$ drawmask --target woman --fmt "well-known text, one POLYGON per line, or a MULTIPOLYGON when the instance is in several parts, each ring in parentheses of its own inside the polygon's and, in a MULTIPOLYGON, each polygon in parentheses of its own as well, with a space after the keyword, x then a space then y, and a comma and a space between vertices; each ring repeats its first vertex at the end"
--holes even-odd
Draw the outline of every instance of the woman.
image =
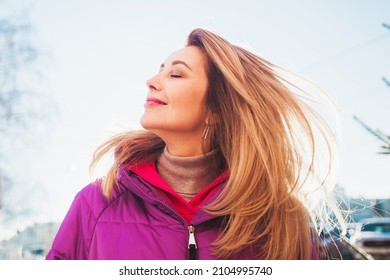
POLYGON ((277 74, 275 66, 246 50, 230 43, 214 33, 198 28, 189 35, 186 47, 175 52, 164 61, 157 74, 147 81, 148 92, 141 123, 145 130, 128 132, 115 136, 96 151, 92 165, 110 151, 115 151, 115 162, 104 179, 94 182, 79 192, 57 234, 47 259, 305 259, 316 258, 312 229, 320 229, 318 223, 322 218, 316 210, 320 204, 305 193, 305 186, 309 183, 320 191, 325 189, 325 181, 317 172, 316 157, 318 149, 314 138, 320 137, 330 153, 332 146, 332 138, 308 107, 293 91, 294 87, 277 74))

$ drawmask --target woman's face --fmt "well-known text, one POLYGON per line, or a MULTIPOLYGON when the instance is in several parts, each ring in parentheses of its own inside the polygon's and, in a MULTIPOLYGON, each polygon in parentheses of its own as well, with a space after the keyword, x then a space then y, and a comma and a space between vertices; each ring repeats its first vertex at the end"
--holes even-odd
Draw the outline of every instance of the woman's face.
POLYGON ((208 83, 206 69, 206 57, 198 47, 193 46, 189 46, 175 52, 166 59, 161 66, 157 74, 147 80, 148 92, 146 101, 144 114, 141 118, 141 124, 144 128, 153 132, 163 138, 164 133, 173 133, 200 138, 205 125, 206 114, 205 105, 205 99, 208 83))

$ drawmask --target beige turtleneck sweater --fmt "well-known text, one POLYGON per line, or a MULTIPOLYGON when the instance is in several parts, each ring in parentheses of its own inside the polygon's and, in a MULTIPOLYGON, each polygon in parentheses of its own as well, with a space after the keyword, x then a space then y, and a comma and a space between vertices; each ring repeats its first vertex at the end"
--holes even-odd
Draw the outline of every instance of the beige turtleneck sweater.
POLYGON ((189 157, 180 157, 171 155, 165 146, 163 153, 158 158, 156 163, 157 171, 164 180, 180 195, 187 201, 190 201, 197 193, 210 184, 220 175, 216 173, 216 151, 212 151, 204 155, 189 157))

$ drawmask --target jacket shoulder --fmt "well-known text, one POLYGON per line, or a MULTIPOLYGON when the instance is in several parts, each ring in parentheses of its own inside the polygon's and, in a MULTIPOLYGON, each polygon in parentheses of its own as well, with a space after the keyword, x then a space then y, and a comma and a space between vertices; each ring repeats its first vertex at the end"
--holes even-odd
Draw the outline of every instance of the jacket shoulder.
POLYGON ((120 197, 126 190, 120 189, 116 189, 113 196, 109 199, 103 194, 101 186, 102 184, 102 180, 96 180, 83 188, 77 193, 54 239, 51 249, 45 259, 87 259, 89 254, 90 247, 96 224, 102 214, 109 205, 120 197))
POLYGON ((79 191, 79 192, 76 196, 85 203, 86 203, 91 210, 94 214, 96 220, 104 210, 112 203, 116 200, 123 194, 127 191, 125 188, 115 185, 113 191, 112 196, 109 198, 104 195, 102 189, 102 179, 99 179, 92 182, 79 191))

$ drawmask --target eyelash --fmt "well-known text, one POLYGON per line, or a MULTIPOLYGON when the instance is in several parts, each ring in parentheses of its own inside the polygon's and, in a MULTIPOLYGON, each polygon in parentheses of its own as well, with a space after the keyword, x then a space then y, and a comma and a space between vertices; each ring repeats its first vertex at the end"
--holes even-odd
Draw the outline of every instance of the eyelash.
POLYGON ((171 78, 181 78, 182 76, 181 75, 173 74, 169 76, 173 77, 171 78))

